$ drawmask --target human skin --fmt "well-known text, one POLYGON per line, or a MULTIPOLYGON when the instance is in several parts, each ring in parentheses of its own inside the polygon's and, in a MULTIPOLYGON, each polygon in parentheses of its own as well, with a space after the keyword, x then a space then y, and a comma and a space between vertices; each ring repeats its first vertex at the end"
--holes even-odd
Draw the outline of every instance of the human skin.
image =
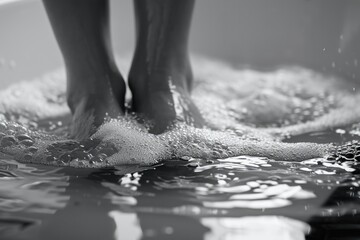
MULTIPOLYGON (((161 0, 134 0, 137 38, 136 39, 136 48, 129 76, 129 85, 133 95, 132 104, 132 111, 136 113, 140 119, 149 123, 151 133, 159 134, 169 129, 175 121, 180 121, 195 127, 203 127, 204 121, 201 115, 191 99, 190 94, 193 80, 188 50, 188 39, 194 0, 173 1, 161 0)), ((84 139, 90 136, 108 118, 115 118, 125 114, 125 92, 126 86, 123 78, 116 66, 111 47, 109 27, 109 0, 43 0, 46 10, 65 62, 67 77, 67 101, 72 113, 71 135, 77 139, 84 139)))

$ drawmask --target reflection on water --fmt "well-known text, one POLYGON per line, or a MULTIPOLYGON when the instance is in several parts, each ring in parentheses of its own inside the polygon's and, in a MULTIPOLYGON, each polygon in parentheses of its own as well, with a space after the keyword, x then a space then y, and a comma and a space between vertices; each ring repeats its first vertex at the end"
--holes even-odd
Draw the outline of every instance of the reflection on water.
MULTIPOLYGON (((98 170, 61 168, 22 164, 12 160, 0 160, 0 239, 69 239, 73 238, 100 239, 255 239, 263 238, 272 239, 315 239, 322 238, 330 232, 335 236, 339 236, 338 230, 344 235, 344 229, 354 229, 353 224, 359 221, 360 175, 358 175, 358 162, 354 162, 350 165, 322 159, 311 159, 300 162, 281 162, 262 157, 239 156, 230 158, 209 160, 189 158, 167 161, 161 164, 146 167, 127 165, 115 168, 98 170), (309 226, 313 227, 309 235, 309 226)), ((337 130, 305 135, 287 139, 287 141, 298 141, 302 136, 306 141, 321 142, 324 138, 339 143, 358 138, 355 134, 348 133, 357 130, 353 126, 350 130, 346 128, 340 138, 337 130)))
POLYGON ((269 239, 304 239, 308 234, 317 233, 315 227, 312 231, 306 222, 318 226, 331 222, 350 222, 359 219, 360 176, 347 171, 340 167, 316 164, 316 160, 299 162, 276 162, 269 159, 242 156, 240 157, 209 161, 205 160, 188 160, 169 161, 160 165, 143 168, 132 166, 120 168, 97 170, 60 168, 26 165, 3 160, 1 164, 0 181, 1 206, 0 223, 0 231, 1 239, 68 239, 73 238, 100 239, 269 239))
POLYGON ((15 164, 11 161, 0 160, 0 178, 2 183, 0 185, 0 211, 19 212, 46 213, 50 214, 54 213, 57 209, 63 208, 70 197, 62 194, 68 185, 69 176, 58 173, 58 168, 35 167, 27 166, 23 164, 15 164), (11 170, 10 172, 6 170, 11 170))
MULTIPOLYGON (((263 73, 250 70, 236 70, 216 62, 196 60, 198 83, 194 96, 208 122, 222 131, 222 141, 230 136, 237 139, 237 147, 244 149, 243 154, 234 157, 234 151, 211 139, 205 137, 198 141, 199 132, 194 130, 193 135, 186 135, 186 129, 179 128, 175 133, 171 131, 158 138, 141 131, 121 131, 121 122, 114 122, 110 127, 101 129, 102 134, 122 147, 122 155, 117 155, 115 160, 124 163, 129 154, 136 156, 135 160, 149 163, 151 153, 158 154, 170 147, 183 153, 179 159, 144 167, 133 164, 104 169, 79 169, 21 164, 6 156, 0 156, 0 167, 0 239, 53 239, 241 239, 319 239, 345 236, 351 239, 354 225, 360 221, 360 182, 358 154, 359 144, 343 145, 346 141, 359 140, 360 125, 353 123, 359 119, 360 109, 357 105, 360 95, 352 92, 352 83, 343 82, 333 77, 326 77, 312 71, 300 68, 282 69, 269 73, 263 73), (334 143, 343 146, 338 152, 346 151, 339 159, 306 159, 301 157, 312 155, 311 148, 299 155, 290 155, 300 161, 275 161, 271 158, 261 157, 241 156, 252 153, 258 155, 275 152, 281 155, 290 154, 277 141, 262 147, 258 140, 262 139, 274 141, 279 138, 286 142, 334 143), (201 158, 194 158, 194 148, 201 158), (201 155, 205 150, 210 151, 210 155, 201 155), (245 139, 252 141, 252 145, 246 145, 245 139)), ((66 132, 66 123, 59 117, 68 111, 64 99, 65 76, 63 72, 50 75, 41 80, 19 84, 1 92, 4 117, 21 123, 35 132, 37 138, 33 140, 21 133, 23 127, 17 124, 0 125, 4 134, 11 135, 2 140, 2 151, 11 149, 25 156, 40 160, 32 152, 40 150, 30 146, 34 140, 45 140, 41 136, 56 137, 41 134, 45 132, 61 136, 66 132), (32 101, 27 100, 30 95, 35 97, 32 101), (42 120, 33 119, 32 114, 42 120)), ((85 158, 99 154, 85 147, 95 142, 90 143, 58 142, 43 150, 53 154, 57 153, 62 162, 85 158), (73 145, 79 146, 82 150, 73 152, 77 159, 62 153, 73 145)), ((110 146, 100 146, 110 152, 110 146)), ((300 145, 292 145, 297 150, 300 145)))
POLYGON ((211 232, 206 234, 204 239, 209 240, 219 240, 223 239, 232 240, 238 239, 247 240, 263 239, 274 240, 300 240, 305 239, 305 235, 310 234, 310 226, 303 222, 285 217, 273 216, 258 216, 254 217, 228 218, 202 218, 201 223, 210 228, 211 232))
POLYGON ((118 211, 114 210, 109 213, 109 215, 114 221, 116 225, 116 228, 114 236, 116 240, 134 240, 141 239, 142 235, 142 231, 139 225, 139 221, 136 214, 134 213, 125 213, 118 211))

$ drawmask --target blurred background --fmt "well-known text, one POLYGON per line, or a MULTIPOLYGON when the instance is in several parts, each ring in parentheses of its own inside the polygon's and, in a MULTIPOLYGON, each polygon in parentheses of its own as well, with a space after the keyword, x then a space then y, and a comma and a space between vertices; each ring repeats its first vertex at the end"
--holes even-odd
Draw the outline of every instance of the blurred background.
MULTIPOLYGON (((285 65, 299 65, 329 74, 335 74, 345 78, 360 81, 360 0, 355 0, 197 0, 193 18, 190 42, 191 50, 194 54, 204 55, 214 59, 219 59, 227 62, 235 67, 249 67, 261 70, 268 70, 285 65)), ((62 58, 51 29, 44 9, 40 0, 0 0, 0 88, 4 88, 13 82, 38 77, 63 65, 62 58)), ((132 1, 128 0, 111 0, 111 17, 113 45, 114 51, 119 55, 127 55, 132 54, 134 47, 134 21, 132 1)))

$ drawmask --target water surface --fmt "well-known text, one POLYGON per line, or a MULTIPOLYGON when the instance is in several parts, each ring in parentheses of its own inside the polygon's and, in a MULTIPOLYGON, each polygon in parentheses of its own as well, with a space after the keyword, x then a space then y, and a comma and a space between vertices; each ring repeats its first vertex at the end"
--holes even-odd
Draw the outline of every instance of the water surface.
MULTIPOLYGON (((0 239, 210 239, 354 239, 360 235, 357 225, 360 219, 360 179, 358 162, 354 159, 347 161, 334 161, 323 158, 277 161, 269 156, 257 157, 244 155, 225 157, 226 149, 219 149, 220 143, 211 147, 222 154, 219 158, 184 156, 155 163, 143 161, 136 164, 127 164, 118 156, 119 165, 107 168, 89 169, 24 163, 24 159, 15 160, 8 154, 2 154, 0 162, 0 239)), ((358 85, 332 76, 325 76, 307 69, 299 68, 286 68, 264 73, 251 70, 237 70, 218 62, 197 58, 194 63, 198 84, 193 96, 208 121, 217 132, 248 141, 259 141, 259 152, 262 142, 296 142, 329 143, 343 145, 350 141, 360 140, 360 128, 356 121, 360 111, 355 107, 358 96, 354 88, 358 85)), ((2 117, 8 121, 14 121, 23 126, 4 133, 16 136, 25 129, 48 137, 53 136, 65 138, 68 111, 64 97, 64 76, 61 70, 44 76, 39 80, 17 84, 0 93, 2 117)), ((178 149, 185 149, 191 153, 187 144, 197 137, 197 132, 192 132, 193 138, 182 139, 182 129, 169 137, 178 149)), ((153 139, 140 129, 132 128, 132 133, 140 132, 146 141, 153 139)), ((26 150, 16 149, 21 153, 26 150)))

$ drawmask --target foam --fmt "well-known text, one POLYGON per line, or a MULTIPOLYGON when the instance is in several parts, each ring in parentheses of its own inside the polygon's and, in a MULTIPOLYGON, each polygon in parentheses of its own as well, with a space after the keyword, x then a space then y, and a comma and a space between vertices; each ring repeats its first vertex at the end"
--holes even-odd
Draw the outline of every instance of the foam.
POLYGON ((109 165, 130 164, 138 163, 146 165, 154 164, 159 161, 171 158, 170 152, 164 141, 162 141, 154 135, 144 132, 139 129, 135 128, 135 124, 131 125, 128 121, 120 120, 114 120, 101 126, 97 132, 92 137, 96 139, 99 139, 104 142, 108 142, 113 144, 118 147, 118 152, 108 158, 109 165))
MULTIPOLYGON (((196 129, 179 123, 173 130, 160 135, 149 134, 130 117, 109 121, 102 125, 89 141, 79 142, 67 138, 66 126, 60 131, 42 131, 36 124, 47 119, 58 119, 69 114, 65 98, 65 76, 63 68, 39 79, 17 83, 0 92, 0 112, 2 116, 0 151, 10 155, 21 162, 80 167, 102 167, 126 164, 152 165, 166 159, 189 157, 211 159, 243 155, 260 156, 283 161, 299 161, 312 158, 323 157, 329 152, 330 146, 310 143, 289 144, 277 141, 285 134, 297 135, 311 131, 317 131, 357 122, 360 116, 360 109, 356 105, 360 97, 353 89, 354 85, 333 76, 325 76, 310 70, 298 67, 283 68, 269 72, 261 72, 249 69, 241 70, 235 69, 224 63, 197 57, 192 60, 196 79, 193 98, 211 129, 196 129), (25 139, 21 134, 29 135, 29 139, 25 139), (10 123, 9 120, 20 124, 10 123)), ((119 64, 123 70, 127 59, 118 59, 119 64)))

